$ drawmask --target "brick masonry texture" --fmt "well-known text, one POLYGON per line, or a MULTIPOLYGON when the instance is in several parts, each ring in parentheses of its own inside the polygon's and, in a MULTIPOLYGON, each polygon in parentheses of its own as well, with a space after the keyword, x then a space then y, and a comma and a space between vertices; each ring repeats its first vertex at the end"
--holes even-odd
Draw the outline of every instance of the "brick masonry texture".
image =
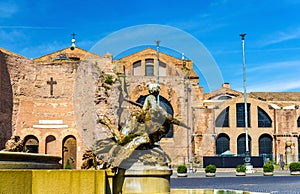
MULTIPOLYGON (((38 152, 52 154, 65 157, 65 144, 70 136, 76 140, 73 146, 75 150, 75 167, 80 168, 82 154, 86 149, 90 149, 97 140, 111 137, 109 130, 97 122, 98 116, 107 115, 115 126, 122 127, 129 113, 138 108, 124 100, 124 98, 136 102, 140 97, 148 95, 147 82, 157 82, 156 51, 151 49, 146 49, 118 60, 113 60, 111 55, 98 56, 79 48, 73 50, 67 48, 36 59, 31 60, 0 48, 0 149, 4 148, 5 142, 13 135, 18 135, 24 138, 34 136, 38 141, 38 152), (69 127, 60 129, 32 128, 42 120, 61 120, 69 127), (144 76, 147 59, 154 59, 154 76, 144 76), (134 75, 133 63, 140 61, 140 75, 134 75), (51 94, 49 80, 56 81, 53 85, 53 94, 51 94), (57 59, 62 55, 73 60, 57 59), (113 79, 112 83, 105 83, 109 76, 113 79)), ((220 134, 226 134, 230 140, 230 151, 237 154, 237 138, 246 131, 244 127, 236 127, 236 103, 243 103, 243 93, 230 89, 230 84, 226 83, 218 90, 204 93, 197 75, 192 68, 192 60, 184 61, 160 52, 160 61, 166 64, 165 69, 160 71, 166 74, 160 77, 161 90, 160 94, 172 107, 174 117, 192 127, 193 140, 192 144, 194 161, 201 165, 203 156, 214 156, 216 152, 216 140, 220 134), (229 106, 229 127, 216 127, 214 123, 223 110, 229 106), (190 98, 187 94, 187 87, 191 87, 190 98), (225 96, 230 97, 225 100, 219 98, 225 96)), ((284 155, 286 160, 293 161, 298 159, 299 147, 298 143, 300 129, 297 122, 299 115, 300 93, 253 92, 248 94, 248 101, 251 105, 249 134, 251 138, 251 155, 259 155, 259 139, 267 133, 272 140, 272 147, 273 159, 278 161, 280 153, 284 155), (264 128, 258 127, 258 106, 270 117, 273 126, 264 128), (287 150, 289 154, 293 158, 287 158, 287 150)), ((173 164, 187 163, 189 156, 189 139, 190 131, 180 126, 174 126, 173 138, 164 138, 160 141, 160 145, 170 156, 173 164)))

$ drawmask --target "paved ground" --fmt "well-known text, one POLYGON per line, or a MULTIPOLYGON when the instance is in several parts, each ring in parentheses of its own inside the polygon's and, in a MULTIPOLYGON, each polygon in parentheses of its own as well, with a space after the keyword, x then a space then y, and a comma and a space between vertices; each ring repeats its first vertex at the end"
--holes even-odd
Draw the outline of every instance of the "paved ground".
POLYGON ((171 181, 171 189, 178 188, 188 188, 215 189, 238 190, 256 192, 269 193, 292 194, 300 194, 300 176, 290 176, 289 172, 288 170, 280 171, 279 170, 274 172, 274 176, 267 177, 263 175, 262 171, 260 170, 252 174, 248 174, 244 177, 236 177, 234 169, 230 169, 226 170, 222 170, 221 172, 217 172, 216 177, 212 178, 205 177, 205 173, 202 171, 194 173, 188 173, 188 178, 177 178, 176 172, 172 174, 171 181))

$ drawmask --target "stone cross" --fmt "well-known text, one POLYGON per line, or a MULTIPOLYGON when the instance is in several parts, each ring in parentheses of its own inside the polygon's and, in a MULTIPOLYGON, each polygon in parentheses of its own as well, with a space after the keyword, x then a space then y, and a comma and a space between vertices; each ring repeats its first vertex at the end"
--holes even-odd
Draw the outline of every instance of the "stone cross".
POLYGON ((50 94, 52 97, 53 93, 53 85, 58 83, 55 81, 54 82, 52 77, 50 77, 50 81, 46 81, 48 82, 46 83, 50 85, 50 94))

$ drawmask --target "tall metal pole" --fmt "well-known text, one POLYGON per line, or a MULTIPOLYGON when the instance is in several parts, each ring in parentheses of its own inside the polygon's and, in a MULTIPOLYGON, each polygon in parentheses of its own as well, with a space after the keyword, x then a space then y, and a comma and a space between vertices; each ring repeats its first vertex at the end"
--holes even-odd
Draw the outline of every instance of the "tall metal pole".
POLYGON ((188 81, 187 82, 187 98, 188 104, 187 102, 188 114, 188 125, 190 128, 189 133, 189 168, 190 172, 193 172, 193 152, 192 148, 193 148, 192 144, 193 140, 193 136, 192 117, 193 117, 192 113, 191 96, 191 87, 189 79, 189 76, 187 76, 188 81))
POLYGON ((251 159, 249 149, 248 129, 248 112, 247 101, 246 84, 246 68, 245 55, 244 42, 246 34, 240 34, 242 42, 242 54, 243 72, 243 77, 244 95, 244 105, 245 123, 246 135, 245 140, 246 148, 245 159, 245 163, 249 165, 250 165, 251 159))
MULTIPOLYGON (((156 43, 156 50, 157 64, 157 84, 159 85, 160 84, 159 77, 159 68, 160 64, 159 55, 159 43, 162 41, 157 40, 156 43)), ((159 96, 158 94, 157 99, 157 103, 159 106, 159 100, 160 102, 159 96)))
MULTIPOLYGON (((189 77, 190 79, 189 72, 185 77, 187 97, 187 125, 191 128, 188 130, 189 134, 188 133, 189 141, 188 143, 189 147, 189 155, 188 153, 189 159, 189 171, 192 172, 193 172, 193 145, 192 147, 193 139, 193 124, 192 120, 193 114, 192 110, 191 97, 191 91, 192 91, 190 82, 189 77)), ((182 60, 184 68, 186 64, 185 56, 184 58, 184 53, 182 53, 182 60)))

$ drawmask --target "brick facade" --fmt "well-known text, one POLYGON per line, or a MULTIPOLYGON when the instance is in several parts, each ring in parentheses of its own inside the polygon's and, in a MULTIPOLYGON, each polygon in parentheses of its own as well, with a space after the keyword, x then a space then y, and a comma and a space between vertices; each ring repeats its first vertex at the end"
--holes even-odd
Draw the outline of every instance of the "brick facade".
MULTIPOLYGON (((98 56, 79 48, 72 49, 67 48, 39 58, 31 60, 0 48, 0 102, 0 150, 4 147, 5 142, 13 135, 18 135, 27 140, 28 149, 38 145, 38 152, 62 156, 64 164, 68 158, 74 167, 80 168, 82 153, 87 149, 91 148, 97 139, 103 139, 111 136, 107 127, 97 123, 98 116, 105 115, 109 117, 114 125, 122 127, 128 114, 137 107, 127 102, 124 98, 135 102, 148 94, 147 87, 147 82, 157 82, 157 68, 156 51, 152 49, 146 49, 120 59, 113 61, 111 55, 98 56), (108 75, 112 77, 113 83, 107 84, 108 75)), ((225 83, 220 90, 204 93, 198 82, 198 77, 192 67, 192 61, 178 59, 160 52, 160 75, 159 79, 161 87, 160 95, 171 108, 175 118, 193 127, 191 131, 179 126, 173 126, 173 137, 161 139, 160 145, 170 155, 173 164, 188 163, 190 146, 189 139, 193 135, 192 150, 194 161, 201 165, 203 156, 216 155, 217 141, 220 134, 225 134, 229 139, 229 151, 238 154, 238 138, 245 133, 245 127, 236 127, 236 103, 244 103, 243 94, 230 89, 230 84, 225 83), (228 107, 228 127, 217 127, 215 123, 222 111, 228 107)), ((300 114, 298 107, 300 103, 299 93, 250 93, 247 100, 250 105, 250 118, 249 135, 251 139, 251 155, 259 155, 260 141, 263 136, 271 139, 273 159, 278 161, 281 153, 287 162, 298 161, 298 147, 300 129, 297 122, 300 114), (269 117, 272 123, 270 127, 258 127, 258 115, 261 110, 269 117)))

